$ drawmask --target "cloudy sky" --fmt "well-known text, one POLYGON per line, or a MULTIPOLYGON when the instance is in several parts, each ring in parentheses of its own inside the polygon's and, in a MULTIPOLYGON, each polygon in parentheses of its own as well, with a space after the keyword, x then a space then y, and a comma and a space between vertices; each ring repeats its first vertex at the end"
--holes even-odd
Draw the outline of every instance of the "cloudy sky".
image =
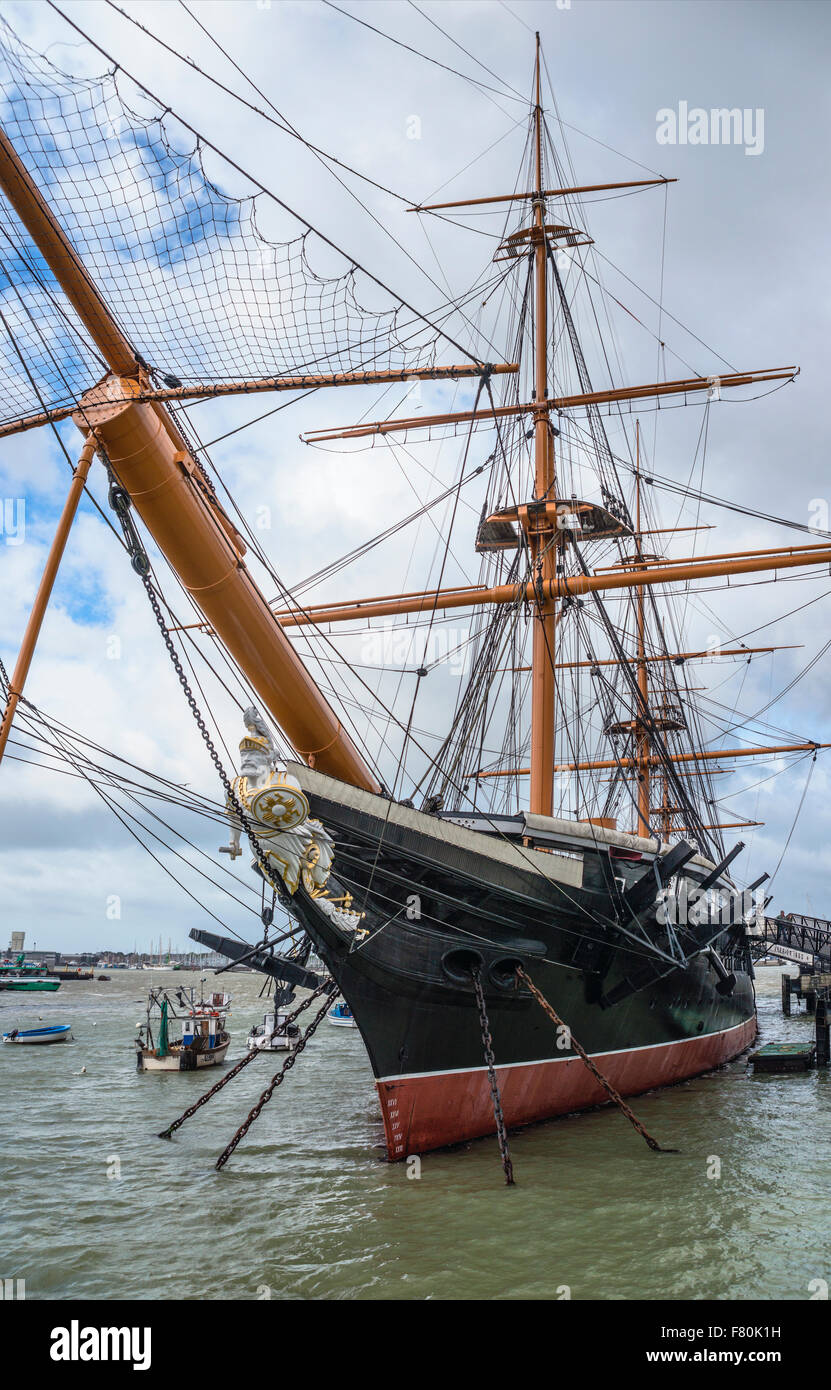
MULTIPOLYGON (((831 487, 826 436, 828 295, 826 252, 829 10, 823 4, 596 0, 345 4, 340 7, 400 41, 397 46, 325 3, 192 3, 135 3, 123 8, 168 44, 259 106, 246 74, 306 139, 413 202, 498 193, 514 188, 524 143, 535 28, 539 28, 571 159, 580 182, 608 182, 658 173, 680 180, 668 190, 595 204, 588 210, 608 292, 629 310, 612 309, 622 380, 628 384, 701 372, 800 364, 797 383, 747 405, 725 400, 711 408, 703 490, 824 529, 831 487), (748 113, 739 143, 659 143, 667 113, 726 107, 748 113), (197 16, 243 72, 237 71, 193 21, 197 16), (655 348, 661 295, 664 360, 655 348)), ((157 864, 85 782, 25 761, 40 755, 17 742, 0 775, 0 937, 25 928, 28 944, 61 949, 146 946, 160 936, 184 950, 189 928, 212 923, 187 888, 236 932, 252 933, 256 900, 244 870, 232 882, 218 854, 219 829, 191 816, 174 820, 207 871, 235 897, 205 882, 156 840, 157 864)), ((60 7, 177 113, 381 280, 425 312, 471 285, 491 261, 493 222, 425 223, 384 192, 341 172, 346 188, 309 150, 215 88, 102 2, 60 7)), ((215 778, 135 577, 99 515, 87 501, 80 510, 26 690, 44 713, 137 764, 216 799, 215 778)), ((413 444, 411 457, 379 450, 321 452, 299 443, 301 431, 390 414, 404 394, 321 392, 217 444, 211 456, 248 519, 268 518, 261 539, 282 579, 293 585, 443 490, 455 476, 459 448, 413 444)), ((756 712, 788 685, 831 636, 826 576, 712 594, 689 608, 691 645, 743 635, 750 645, 803 644, 751 664, 701 676, 724 705, 756 712)), ((67 468, 51 436, 39 431, 0 442, 0 495, 6 503, 0 546, 0 656, 11 670, 67 483, 67 468), (21 500, 25 501, 25 540, 13 534, 21 500)), ((743 834, 748 877, 777 865, 805 789, 809 763, 768 763, 721 779, 733 816, 767 822, 743 834)), ((820 754, 775 885, 776 907, 831 916, 827 755, 820 754)), ((416 542, 383 547, 315 598, 418 589, 436 577, 433 523, 421 522, 416 542)), ((0 4, 0 13, 24 39, 72 73, 96 74, 106 66, 47 3, 0 4)), ((826 656, 765 717, 784 734, 765 741, 831 740, 826 656)), ((641 418, 650 464, 665 477, 688 479, 702 422, 701 407, 641 418)), ((701 555, 811 539, 720 508, 681 509, 682 524, 718 522, 696 542, 701 555)), ((203 439, 214 440, 272 407, 272 398, 205 403, 192 413, 203 439)), ((471 495, 456 556, 449 582, 475 581, 476 496, 471 495)), ((419 724, 437 729, 458 675, 446 670, 419 710, 419 724)), ((205 687, 228 746, 239 741, 239 712, 214 681, 205 687)), ((467 389, 425 385, 419 405, 427 411, 469 401, 467 389)), ((229 194, 251 191, 234 171, 207 155, 206 169, 229 194)), ((270 235, 290 234, 286 218, 262 209, 270 235)), ((352 709, 360 733, 378 738, 378 722, 352 709)), ((459 342, 477 347, 470 325, 458 324, 459 342)), ((368 660, 357 634, 342 650, 368 660)), ((320 273, 339 268, 318 245, 320 273)), ((74 452, 79 436, 69 424, 62 435, 74 452)))

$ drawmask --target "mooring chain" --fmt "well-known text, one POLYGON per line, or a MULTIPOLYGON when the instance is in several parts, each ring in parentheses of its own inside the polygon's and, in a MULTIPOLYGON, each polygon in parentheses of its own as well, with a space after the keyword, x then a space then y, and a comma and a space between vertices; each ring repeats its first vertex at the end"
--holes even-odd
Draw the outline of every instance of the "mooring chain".
MULTIPOLYGON (((173 1133, 190 1118, 259 1054, 263 1050, 255 1048, 249 1052, 212 1087, 200 1097, 163 1131, 159 1133, 158 1138, 170 1139, 173 1133)), ((286 1017, 282 1026, 283 1031, 324 992, 331 986, 328 977, 286 1017)), ((277 1031, 276 1027, 271 1036, 273 1037, 277 1031)))
POLYGON ((339 992, 335 989, 327 998, 318 1012, 311 1021, 294 1049, 286 1059, 281 1069, 272 1077, 271 1081, 232 1138, 226 1148, 217 1160, 215 1166, 218 1172, 222 1169, 263 1109, 272 1097, 274 1092, 282 1083, 329 1010, 332 1002, 339 992))
POLYGON ((472 975, 479 1014, 484 1055, 487 1067, 501 1159, 507 1185, 515 1185, 512 1162, 509 1152, 507 1134, 495 1070, 495 1063, 492 1040, 479 967, 474 967, 472 975))
POLYGON ((679 1153, 678 1149, 664 1148, 651 1136, 607 1078, 601 1073, 585 1050, 576 1039, 568 1026, 559 1016, 532 981, 523 968, 519 967, 516 972, 519 979, 525 983, 534 997, 555 1025, 566 1030, 572 1047, 587 1068, 653 1151, 661 1153, 679 1153))
POLYGON ((270 884, 274 871, 239 800, 227 775, 195 698, 164 618, 150 576, 150 564, 130 512, 131 500, 128 492, 118 484, 109 462, 105 457, 105 466, 110 479, 109 504, 119 518, 133 567, 142 581, 166 647, 191 711, 225 790, 227 799, 248 837, 263 875, 270 884))
POLYGON ((226 792, 227 798, 248 837, 263 875, 270 882, 275 871, 259 841, 251 823, 245 813, 227 775, 203 717, 198 707, 175 647, 166 625, 150 577, 142 574, 142 580, 173 665, 200 732, 226 792))

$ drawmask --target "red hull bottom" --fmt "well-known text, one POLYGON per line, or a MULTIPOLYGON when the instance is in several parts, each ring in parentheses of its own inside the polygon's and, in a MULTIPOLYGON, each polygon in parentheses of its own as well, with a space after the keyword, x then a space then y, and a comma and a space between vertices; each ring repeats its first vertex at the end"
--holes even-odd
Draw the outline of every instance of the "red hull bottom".
MULTIPOLYGON (((388 1157, 393 1162, 408 1156, 496 1132, 487 1071, 484 1066, 473 1069, 387 1078, 376 1081, 384 1120, 388 1157)), ((735 1057, 752 1044, 758 1031, 755 1017, 723 1032, 649 1047, 596 1055, 593 1059, 600 1070, 622 1095, 631 1096, 701 1074, 735 1057)), ((507 1127, 512 1128, 609 1102, 607 1094, 577 1056, 528 1063, 517 1063, 495 1068, 507 1127)))

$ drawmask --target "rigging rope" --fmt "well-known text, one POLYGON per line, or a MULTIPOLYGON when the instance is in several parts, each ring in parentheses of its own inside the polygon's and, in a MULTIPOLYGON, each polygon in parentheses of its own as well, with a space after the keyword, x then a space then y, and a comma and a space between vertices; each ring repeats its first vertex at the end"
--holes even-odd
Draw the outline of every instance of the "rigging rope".
MULTIPOLYGON (((0 25, 0 122, 47 200, 127 339, 148 363, 159 364, 185 384, 380 368, 405 372, 433 365, 437 342, 443 337, 472 361, 472 354, 316 229, 135 79, 65 14, 62 18, 108 60, 110 71, 89 80, 68 75, 24 44, 4 21, 0 25), (302 229, 286 241, 270 240, 258 230, 257 209, 263 197, 275 201, 302 229), (206 172, 203 158, 209 150, 248 182, 254 194, 236 198, 219 189, 206 172), (343 259, 336 274, 320 275, 309 260, 313 234, 343 259), (360 300, 357 277, 363 275, 386 294, 388 308, 370 311, 360 300), (135 84, 128 99, 121 91, 125 82, 135 84)), ((42 256, 5 200, 0 208, 0 229, 18 251, 6 274, 5 313, 10 317, 38 387, 36 392, 11 353, 0 347, 0 422, 9 423, 38 413, 40 395, 47 409, 69 406, 101 377, 101 363, 42 256), (12 305, 8 289, 17 291, 66 366, 62 375, 24 312, 12 305)))

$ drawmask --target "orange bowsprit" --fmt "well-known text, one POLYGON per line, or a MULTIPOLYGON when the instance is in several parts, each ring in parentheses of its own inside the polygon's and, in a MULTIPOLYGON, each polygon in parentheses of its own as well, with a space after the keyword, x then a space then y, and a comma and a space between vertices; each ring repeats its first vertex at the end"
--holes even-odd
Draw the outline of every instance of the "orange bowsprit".
POLYGON ((318 769, 368 791, 378 791, 380 787, 338 718, 299 659, 244 564, 244 545, 223 510, 194 482, 195 467, 178 428, 164 404, 131 401, 147 385, 140 362, 53 213, 5 134, 0 130, 0 185, 49 265, 113 374, 85 395, 74 418, 86 436, 91 427, 152 537, 301 757, 313 755, 318 769))
POLYGON ((166 426, 163 408, 145 403, 130 403, 130 382, 111 377, 85 395, 74 420, 82 428, 93 428, 119 482, 129 494, 137 512, 150 534, 230 653, 300 755, 314 760, 319 770, 366 790, 377 791, 379 787, 337 716, 304 667, 243 561, 243 546, 222 510, 204 494, 191 455, 178 449, 166 426))

